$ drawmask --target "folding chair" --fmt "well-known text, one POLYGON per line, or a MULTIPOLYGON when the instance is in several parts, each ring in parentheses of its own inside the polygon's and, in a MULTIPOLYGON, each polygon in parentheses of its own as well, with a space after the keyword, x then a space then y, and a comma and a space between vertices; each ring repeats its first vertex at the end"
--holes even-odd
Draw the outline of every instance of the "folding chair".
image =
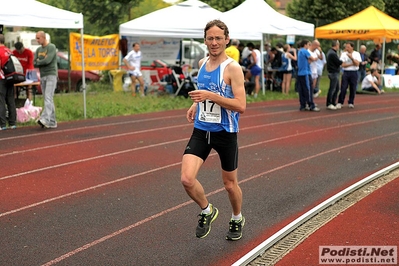
POLYGON ((159 77, 158 72, 157 70, 149 70, 150 80, 151 78, 151 84, 148 86, 159 91, 165 91, 165 87, 167 84, 167 82, 162 82, 159 77))
POLYGON ((144 70, 140 71, 142 72, 145 85, 146 87, 147 85, 147 93, 152 93, 157 92, 166 86, 167 82, 161 82, 159 78, 158 73, 156 70, 144 70))
POLYGON ((172 68, 172 74, 176 82, 177 88, 176 93, 175 91, 175 96, 177 96, 182 88, 183 88, 184 84, 184 75, 181 67, 175 66, 173 67, 172 68), (182 79, 183 76, 183 81, 182 79))

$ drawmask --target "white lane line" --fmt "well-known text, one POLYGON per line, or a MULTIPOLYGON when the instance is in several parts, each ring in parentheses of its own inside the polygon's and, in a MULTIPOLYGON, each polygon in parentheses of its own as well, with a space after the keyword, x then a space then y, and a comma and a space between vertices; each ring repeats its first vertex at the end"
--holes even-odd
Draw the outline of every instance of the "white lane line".
POLYGON ((101 155, 97 156, 89 157, 89 158, 72 161, 65 163, 54 165, 33 170, 11 175, 5 176, 0 178, 0 181, 3 180, 30 174, 62 167, 74 164, 100 159, 107 157, 118 155, 125 153, 151 148, 164 145, 167 145, 183 141, 188 141, 189 138, 184 138, 186 139, 181 139, 164 142, 145 146, 120 151, 101 155))
MULTIPOLYGON (((128 124, 137 123, 160 120, 180 118, 183 116, 178 115, 176 116, 172 116, 162 117, 143 119, 132 121, 127 121, 104 124, 61 130, 53 131, 47 131, 34 134, 30 133, 28 135, 16 136, 5 138, 0 138, 0 141, 7 140, 11 140, 25 138, 31 138, 37 136, 41 136, 49 134, 63 134, 67 132, 91 129, 96 128, 122 125, 123 124, 128 124)), ((190 124, 184 123, 186 124, 165 127, 159 128, 149 129, 136 132, 121 134, 112 135, 90 139, 88 139, 77 141, 73 141, 60 144, 46 146, 42 146, 37 148, 33 148, 28 150, 14 150, 13 152, 0 154, 0 157, 33 151, 41 150, 51 148, 75 144, 78 143, 83 143, 87 141, 93 141, 102 139, 109 138, 117 137, 131 134, 135 134, 148 132, 167 129, 167 128, 182 127, 190 124)), ((282 111, 270 113, 265 113, 250 115, 244 115, 240 118, 243 120, 252 118, 256 117, 280 115, 286 113, 296 113, 299 111, 288 110, 282 111)), ((385 107, 374 109, 361 110, 357 110, 356 114, 372 112, 378 111, 386 109, 393 109, 397 107, 385 107)), ((298 120, 284 121, 286 123, 298 121, 311 120, 322 118, 323 117, 318 116, 316 117, 309 117, 298 120)), ((276 105, 258 106, 251 109, 267 108, 266 107, 286 106, 283 104, 274 104, 276 105)), ((332 117, 344 115, 346 113, 338 112, 334 114, 330 113, 328 117, 332 117)), ((376 102, 370 102, 374 104, 376 102)))
POLYGON ((177 115, 175 116, 169 116, 163 117, 149 118, 136 120, 132 120, 119 122, 115 122, 104 124, 106 123, 96 125, 70 128, 71 129, 53 130, 46 130, 35 133, 30 132, 26 135, 15 136, 4 138, 0 138, 0 141, 9 140, 19 139, 24 138, 31 138, 37 136, 50 135, 54 134, 58 135, 61 133, 71 132, 75 131, 86 130, 96 128, 107 127, 112 126, 110 127, 117 126, 127 124, 131 124, 147 122, 159 120, 171 119, 180 118, 183 116, 181 115, 177 115))
POLYGON ((179 209, 183 207, 192 203, 194 202, 191 200, 181 204, 163 211, 149 217, 129 226, 121 229, 111 234, 105 236, 92 242, 85 245, 65 254, 59 257, 44 264, 41 265, 44 266, 49 266, 57 263, 67 258, 85 250, 103 242, 107 240, 123 233, 130 230, 143 224, 151 221, 159 217, 171 212, 179 209))
MULTIPOLYGON (((85 162, 102 158, 124 153, 158 146, 177 142, 187 140, 187 138, 183 138, 185 139, 181 139, 162 143, 144 146, 143 147, 130 149, 112 153, 105 154, 100 156, 96 156, 84 159, 71 161, 61 164, 54 165, 47 167, 42 168, 29 171, 21 172, 16 174, 0 177, 0 181, 7 179, 21 176, 29 174, 47 170, 69 165, 85 162)), ((68 145, 71 144, 82 143, 90 141, 95 141, 103 139, 143 133, 154 131, 162 130, 187 126, 188 125, 177 125, 175 126, 144 130, 140 131, 107 136, 84 140, 55 145, 47 146, 39 148, 16 152, 10 153, 13 154, 21 152, 25 153, 26 152, 68 145)), ((276 125, 306 121, 312 120, 321 118, 318 116, 316 117, 308 117, 286 121, 287 120, 282 121, 259 125, 254 126, 250 126, 240 129, 242 131, 259 128, 272 126, 276 125)), ((380 118, 378 119, 359 122, 355 123, 351 123, 350 125, 357 125, 390 119, 398 118, 399 116, 392 116, 390 117, 380 118)), ((294 135, 290 135, 280 138, 271 140, 273 141, 285 138, 289 138, 293 136, 297 136, 302 133, 298 133, 294 135)), ((315 132, 331 129, 331 127, 327 128, 324 128, 312 131, 315 132)), ((332 127, 334 128, 339 127, 348 126, 349 125, 342 125, 332 127)), ((256 143, 252 145, 257 145, 260 143, 256 143)), ((309 132, 304 132, 305 135, 309 132)), ((0 156, 1 158, 4 154, 0 156)))
POLYGON ((145 171, 118 179, 111 181, 103 183, 83 189, 75 191, 55 197, 39 202, 32 204, 16 209, 4 213, 0 213, 0 218, 11 214, 31 208, 35 207, 48 203, 61 199, 68 197, 85 192, 95 189, 110 185, 117 183, 136 177, 151 173, 158 171, 181 164, 181 162, 171 164, 145 171))
MULTIPOLYGON (((74 250, 64 254, 42 265, 43 266, 50 266, 79 253, 94 246, 112 238, 120 234, 128 231, 138 226, 148 222, 154 219, 162 216, 168 213, 179 209, 194 202, 191 200, 181 204, 158 213, 140 221, 134 224, 130 225, 110 234, 104 236, 96 240, 86 244, 74 250)), ((298 164, 304 161, 308 161, 310 159, 343 149, 349 148, 354 146, 363 144, 367 142, 373 141, 384 138, 399 134, 399 132, 396 132, 388 134, 379 136, 365 140, 360 141, 346 145, 316 154, 312 156, 298 160, 264 172, 258 174, 245 179, 239 182, 241 184, 263 176, 281 169, 298 164)), ((220 188, 211 192, 206 195, 208 197, 215 194, 219 193, 225 190, 224 188, 220 188)), ((174 164, 178 165, 179 163, 174 164)))
POLYGON ((149 129, 132 132, 118 134, 110 135, 88 139, 75 141, 71 141, 64 143, 57 144, 45 146, 29 149, 24 150, 14 151, 10 153, 6 153, 0 154, 0 157, 4 157, 6 156, 13 155, 21 153, 25 153, 35 151, 64 146, 76 144, 86 143, 86 142, 102 140, 112 138, 123 137, 131 135, 146 133, 155 131, 171 129, 183 127, 187 126, 187 124, 183 124, 185 125, 180 125, 170 126, 159 128, 149 129))

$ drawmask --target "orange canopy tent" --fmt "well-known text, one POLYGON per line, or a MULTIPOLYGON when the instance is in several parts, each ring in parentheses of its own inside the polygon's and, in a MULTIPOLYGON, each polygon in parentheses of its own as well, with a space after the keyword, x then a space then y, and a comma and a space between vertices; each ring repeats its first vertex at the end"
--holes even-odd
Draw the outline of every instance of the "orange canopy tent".
POLYGON ((373 40, 380 43, 384 41, 389 42, 393 39, 399 39, 399 20, 396 19, 384 13, 373 6, 371 6, 349 17, 339 21, 319 27, 315 28, 315 37, 321 39, 359 40, 373 40))
POLYGON ((352 40, 372 40, 376 43, 383 43, 382 56, 382 69, 384 69, 384 60, 385 42, 389 42, 393 39, 399 39, 399 20, 389 16, 373 6, 367 8, 347 18, 330 24, 315 28, 315 37, 319 39, 329 39, 352 40))

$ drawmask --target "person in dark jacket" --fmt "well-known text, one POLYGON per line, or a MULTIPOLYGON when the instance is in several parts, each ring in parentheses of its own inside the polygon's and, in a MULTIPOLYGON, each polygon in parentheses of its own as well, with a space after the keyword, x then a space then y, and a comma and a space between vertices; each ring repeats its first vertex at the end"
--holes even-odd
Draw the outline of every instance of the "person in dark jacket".
POLYGON ((0 34, 0 66, 1 64, 0 73, 0 130, 4 130, 7 129, 7 121, 10 129, 16 129, 16 109, 14 95, 14 88, 13 84, 6 82, 5 75, 3 71, 4 65, 8 62, 9 56, 12 52, 5 46, 5 38, 3 34, 0 34), (6 115, 8 109, 8 118, 6 115))
POLYGON ((328 93, 326 103, 327 109, 332 110, 336 110, 337 96, 340 89, 339 81, 340 73, 340 67, 343 62, 339 58, 337 52, 340 46, 339 40, 332 41, 332 46, 328 52, 326 56, 328 77, 330 81, 328 93))

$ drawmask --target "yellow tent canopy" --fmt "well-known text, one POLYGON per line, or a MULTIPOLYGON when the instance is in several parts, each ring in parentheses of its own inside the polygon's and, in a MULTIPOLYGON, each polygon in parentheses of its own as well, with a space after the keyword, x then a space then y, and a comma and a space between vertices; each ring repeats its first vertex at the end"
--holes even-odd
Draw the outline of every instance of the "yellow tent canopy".
POLYGON ((373 6, 367 8, 347 18, 330 24, 315 28, 315 37, 319 39, 329 39, 352 40, 373 40, 377 43, 385 42, 389 42, 393 39, 399 39, 399 21, 392 17, 384 13, 373 6))

